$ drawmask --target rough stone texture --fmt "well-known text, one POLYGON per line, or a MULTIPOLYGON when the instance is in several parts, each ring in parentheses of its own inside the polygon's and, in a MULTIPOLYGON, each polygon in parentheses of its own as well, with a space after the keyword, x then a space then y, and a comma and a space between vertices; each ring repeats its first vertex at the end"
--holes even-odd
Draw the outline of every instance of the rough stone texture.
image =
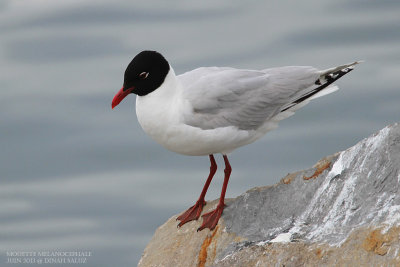
MULTIPOLYGON (((400 266, 400 194, 398 194, 400 179, 400 124, 394 124, 383 129, 379 132, 344 151, 320 160, 313 168, 289 174, 276 185, 251 189, 237 198, 228 201, 221 220, 214 231, 205 230, 196 232, 202 221, 193 221, 178 229, 175 215, 157 230, 144 252, 138 266, 324 266, 400 266)), ((203 212, 210 210, 218 203, 214 201, 207 204, 203 212)))

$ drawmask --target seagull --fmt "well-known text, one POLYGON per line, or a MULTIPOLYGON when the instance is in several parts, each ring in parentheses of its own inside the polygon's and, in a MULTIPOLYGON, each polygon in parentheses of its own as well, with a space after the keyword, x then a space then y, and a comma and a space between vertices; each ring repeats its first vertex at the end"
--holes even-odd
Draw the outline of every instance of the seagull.
POLYGON ((225 165, 224 180, 218 205, 214 210, 202 215, 203 221, 198 231, 208 228, 212 230, 216 227, 225 207, 225 194, 232 169, 227 155, 239 147, 252 143, 259 139, 269 131, 275 129, 280 121, 292 115, 311 100, 336 91, 338 87, 333 82, 350 72, 359 61, 323 70, 308 66, 290 66, 257 70, 239 69, 228 67, 201 67, 177 76, 165 57, 156 51, 143 51, 134 57, 125 70, 123 86, 112 99, 112 110, 130 93, 136 94, 136 112, 139 123, 145 132, 157 142, 169 150, 181 154, 195 156, 209 156, 210 164, 209 174, 201 193, 195 204, 177 218, 179 227, 190 221, 199 219, 204 205, 206 193, 217 169, 214 154, 222 154, 225 165))

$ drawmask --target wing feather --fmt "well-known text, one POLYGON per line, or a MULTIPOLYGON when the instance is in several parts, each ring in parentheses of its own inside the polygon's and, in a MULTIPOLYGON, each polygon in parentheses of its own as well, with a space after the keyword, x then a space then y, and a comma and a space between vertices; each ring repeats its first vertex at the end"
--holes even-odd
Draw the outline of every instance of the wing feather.
POLYGON ((184 122, 189 125, 203 129, 212 129, 233 126, 243 130, 254 130, 262 126, 265 122, 278 114, 284 106, 290 103, 297 97, 311 89, 320 75, 317 69, 312 67, 300 66, 286 67, 267 69, 259 71, 255 70, 245 70, 230 68, 223 68, 213 67, 196 69, 178 76, 184 88, 183 95, 185 100, 188 101, 191 110, 184 114, 184 122))

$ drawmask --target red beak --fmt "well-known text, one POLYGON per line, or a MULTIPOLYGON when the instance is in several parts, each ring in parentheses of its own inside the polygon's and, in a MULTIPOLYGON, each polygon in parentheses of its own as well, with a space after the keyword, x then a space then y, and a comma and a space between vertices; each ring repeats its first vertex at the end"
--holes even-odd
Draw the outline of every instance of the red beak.
POLYGON ((120 103, 127 95, 133 91, 134 87, 129 88, 124 91, 124 87, 122 87, 114 97, 112 101, 112 109, 120 103))

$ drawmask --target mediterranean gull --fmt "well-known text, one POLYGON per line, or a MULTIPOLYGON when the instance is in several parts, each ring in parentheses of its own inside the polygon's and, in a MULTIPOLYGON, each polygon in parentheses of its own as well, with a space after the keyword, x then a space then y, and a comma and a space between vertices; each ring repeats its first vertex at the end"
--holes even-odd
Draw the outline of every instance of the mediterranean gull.
POLYGON ((179 227, 192 220, 196 220, 200 217, 205 201, 205 195, 217 168, 213 154, 222 153, 225 164, 224 180, 219 202, 215 210, 202 215, 204 221, 197 231, 205 228, 214 229, 223 213, 225 193, 231 172, 231 168, 227 155, 239 147, 252 143, 277 126, 279 121, 293 115, 295 111, 307 104, 310 100, 331 93, 339 88, 332 83, 352 70, 359 61, 324 70, 319 70, 309 66, 291 66, 258 70, 237 69, 228 67, 201 67, 177 76, 167 60, 157 51, 143 51, 133 58, 125 70, 123 86, 112 101, 112 109, 116 106, 130 93, 136 94, 136 113, 139 122, 144 131, 160 144, 172 151, 182 154, 196 156, 208 155, 211 163, 210 172, 199 198, 195 204, 177 218, 179 227))

